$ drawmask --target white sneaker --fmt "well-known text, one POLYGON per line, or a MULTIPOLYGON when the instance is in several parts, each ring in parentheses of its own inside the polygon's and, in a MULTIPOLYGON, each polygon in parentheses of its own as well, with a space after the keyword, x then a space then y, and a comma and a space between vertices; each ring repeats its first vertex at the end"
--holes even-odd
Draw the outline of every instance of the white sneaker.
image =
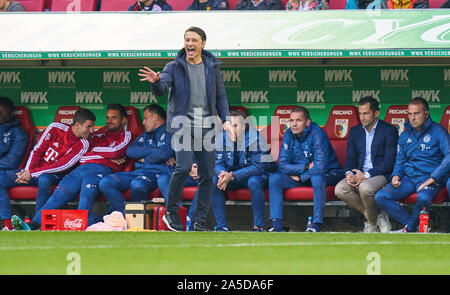
POLYGON ((381 233, 387 233, 391 232, 392 226, 389 221, 389 217, 387 213, 383 211, 381 211, 377 218, 377 224, 379 228, 381 233))
POLYGON ((392 231, 389 232, 391 233, 408 233, 406 225, 404 228, 398 230, 392 231))
POLYGON ((378 232, 377 227, 377 225, 372 225, 367 222, 364 222, 364 228, 363 232, 366 233, 376 233, 378 232))

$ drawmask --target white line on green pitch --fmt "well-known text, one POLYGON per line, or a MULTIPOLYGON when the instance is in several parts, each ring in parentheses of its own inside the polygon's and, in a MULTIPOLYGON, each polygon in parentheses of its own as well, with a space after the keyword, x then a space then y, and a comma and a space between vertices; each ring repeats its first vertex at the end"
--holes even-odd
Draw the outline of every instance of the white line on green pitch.
POLYGON ((175 245, 171 244, 159 245, 155 244, 149 245, 97 245, 87 246, 85 245, 79 246, 74 245, 72 246, 8 246, 0 247, 0 251, 6 251, 23 250, 27 251, 32 250, 51 250, 86 249, 109 249, 132 248, 141 248, 145 249, 149 248, 153 249, 158 248, 164 249, 171 248, 216 248, 239 247, 267 247, 282 246, 280 247, 289 246, 310 246, 333 245, 341 246, 358 245, 450 245, 450 242, 425 242, 427 241, 419 242, 393 242, 389 241, 373 242, 358 242, 303 242, 281 243, 247 243, 225 244, 179 244, 175 245))

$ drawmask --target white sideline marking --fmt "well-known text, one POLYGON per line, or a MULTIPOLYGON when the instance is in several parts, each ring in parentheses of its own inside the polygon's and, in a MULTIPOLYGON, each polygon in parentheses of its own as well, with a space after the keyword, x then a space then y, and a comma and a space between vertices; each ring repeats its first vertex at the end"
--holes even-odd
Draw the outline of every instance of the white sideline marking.
POLYGON ((161 249, 174 248, 216 248, 239 247, 255 247, 298 246, 311 246, 334 245, 342 246, 353 245, 450 245, 450 241, 436 242, 394 242, 390 241, 368 242, 360 241, 362 242, 353 241, 355 242, 301 242, 279 243, 247 243, 225 244, 165 244, 157 245, 153 244, 149 245, 148 244, 136 245, 96 245, 88 246, 84 245, 78 246, 75 245, 71 246, 18 246, 19 247, 6 246, 0 247, 0 251, 25 250, 27 251, 32 250, 53 250, 84 249, 111 249, 128 248, 133 249, 137 248, 146 249, 153 249, 157 248, 161 249))

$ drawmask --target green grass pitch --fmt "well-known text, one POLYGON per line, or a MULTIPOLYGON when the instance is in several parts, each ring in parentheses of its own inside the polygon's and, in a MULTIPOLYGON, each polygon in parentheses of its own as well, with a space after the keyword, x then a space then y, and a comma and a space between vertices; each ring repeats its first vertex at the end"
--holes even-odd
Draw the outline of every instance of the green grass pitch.
POLYGON ((76 269, 81 275, 150 275, 154 274, 165 275, 298 275, 309 274, 332 275, 352 274, 363 275, 374 270, 383 275, 398 274, 450 274, 450 234, 374 234, 352 233, 309 233, 189 232, 178 233, 168 232, 33 232, 0 232, 0 274, 18 275, 29 274, 52 275, 65 275, 76 269))

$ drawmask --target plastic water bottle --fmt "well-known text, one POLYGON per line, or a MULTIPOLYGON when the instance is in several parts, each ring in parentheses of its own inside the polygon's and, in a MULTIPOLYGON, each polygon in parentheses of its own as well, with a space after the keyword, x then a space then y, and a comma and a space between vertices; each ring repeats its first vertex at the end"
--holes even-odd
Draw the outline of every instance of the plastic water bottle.
POLYGON ((312 217, 310 216, 309 215, 306 228, 311 228, 312 226, 312 217))
POLYGON ((190 219, 188 215, 186 218, 186 231, 190 231, 190 219))
POLYGON ((429 228, 428 227, 429 218, 429 214, 426 209, 426 207, 423 207, 422 212, 421 210, 420 215, 419 232, 422 233, 428 233, 429 228))

